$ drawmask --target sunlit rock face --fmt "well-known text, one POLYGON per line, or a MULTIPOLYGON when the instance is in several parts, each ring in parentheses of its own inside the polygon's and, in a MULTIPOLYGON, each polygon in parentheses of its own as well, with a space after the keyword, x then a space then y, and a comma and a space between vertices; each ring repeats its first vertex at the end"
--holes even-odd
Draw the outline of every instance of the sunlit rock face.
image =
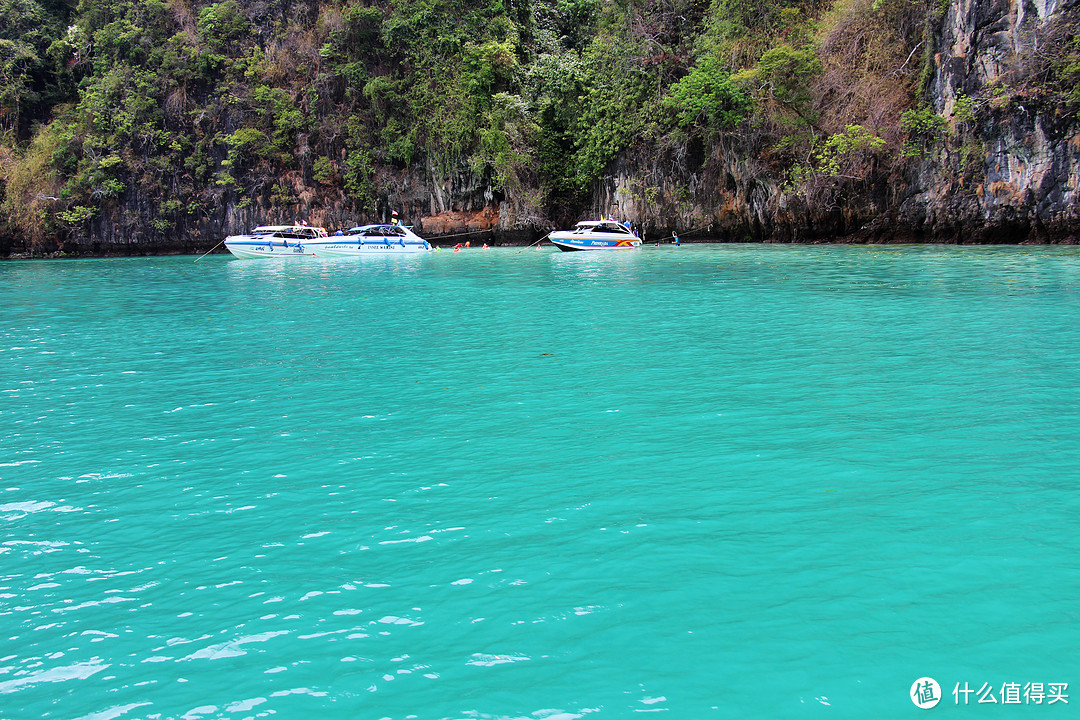
POLYGON ((609 176, 593 189, 592 212, 637 218, 645 227, 707 233, 720 239, 789 242, 830 241, 1004 243, 1037 242, 1077 242, 1080 223, 1080 130, 1075 113, 1065 112, 1040 83, 1059 48, 1070 42, 1080 11, 1077 0, 962 0, 941 6, 930 24, 932 32, 910 51, 913 64, 921 54, 925 60, 922 101, 942 121, 941 138, 913 156, 882 158, 862 182, 837 193, 825 183, 795 186, 744 146, 712 147, 704 159, 685 148, 626 153, 609 168, 609 176))
POLYGON ((1048 101, 1038 81, 1069 34, 1068 28, 1079 3, 1054 0, 965 0, 951 4, 942 22, 928 100, 954 126, 965 121, 960 103, 966 102, 975 115, 963 158, 956 151, 926 160, 913 183, 927 199, 926 217, 940 233, 974 241, 1076 242, 1075 225, 1079 216, 1077 188, 1080 177, 1080 126, 1048 101))
MULTIPOLYGON (((883 137, 892 134, 890 146, 852 173, 823 177, 811 157, 793 158, 774 152, 778 138, 755 139, 753 129, 742 127, 704 139, 688 132, 682 141, 638 139, 611 161, 586 195, 551 206, 541 182, 497 183, 491 170, 460 160, 440 164, 424 157, 411 164, 373 166, 367 198, 348 197, 340 177, 320 182, 310 172, 290 171, 278 177, 244 180, 242 191, 211 188, 211 200, 162 214, 163 198, 133 182, 120 198, 108 201, 86 222, 70 228, 61 243, 44 250, 106 255, 205 251, 227 235, 247 232, 256 225, 302 222, 332 231, 366 223, 389 222, 393 210, 424 237, 527 243, 578 220, 606 216, 633 221, 650 239, 678 232, 688 239, 767 242, 1080 242, 1080 112, 1064 106, 1044 82, 1080 27, 1080 0, 956 0, 936 5, 924 34, 922 25, 907 38, 894 66, 905 73, 890 101, 873 95, 866 111, 855 119, 883 137), (904 153, 900 114, 915 95, 915 109, 927 111, 941 124, 941 136, 916 153, 904 153), (798 162, 810 170, 800 177, 792 169, 798 162)), ((818 145, 844 125, 811 128, 818 145)), ((0 255, 27 249, 5 241, 0 231, 0 255)), ((309 153, 306 138, 298 138, 300 154, 309 153)), ((43 205, 43 211, 56 212, 61 206, 43 205)))

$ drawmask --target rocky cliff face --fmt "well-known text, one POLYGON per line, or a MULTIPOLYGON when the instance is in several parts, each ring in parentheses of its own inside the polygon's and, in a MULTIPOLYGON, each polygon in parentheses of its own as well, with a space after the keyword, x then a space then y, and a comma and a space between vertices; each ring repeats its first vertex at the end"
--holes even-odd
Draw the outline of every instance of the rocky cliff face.
POLYGON ((592 192, 592 212, 633 216, 655 232, 691 232, 731 241, 802 242, 827 241, 1005 243, 1080 242, 1080 121, 1038 82, 1052 72, 1054 60, 1080 24, 1080 4, 1075 0, 964 0, 951 3, 944 14, 932 21, 925 48, 928 75, 924 99, 943 121, 940 136, 922 152, 881 162, 862 176, 835 181, 809 178, 799 188, 755 158, 754 148, 719 146, 706 159, 689 152, 627 154, 613 165, 611 175, 592 192))
POLYGON ((928 97, 934 108, 955 125, 965 122, 958 111, 965 100, 974 105, 973 119, 961 134, 979 154, 979 158, 965 157, 954 144, 920 163, 911 175, 907 194, 900 203, 900 216, 929 236, 946 240, 982 242, 1077 242, 1080 219, 1080 124, 1075 114, 1069 115, 1038 86, 1039 76, 1052 70, 1054 57, 1070 39, 1080 4, 1072 0, 966 0, 951 4, 938 37, 928 97))
MULTIPOLYGON (((779 242, 1080 242, 1080 114, 1050 82, 1067 52, 1080 55, 1074 39, 1080 26, 1080 0, 961 0, 937 7, 937 15, 926 20, 926 33, 913 35, 886 75, 907 72, 904 88, 915 86, 934 129, 915 153, 900 132, 899 110, 876 114, 872 103, 859 118, 835 118, 812 130, 820 139, 854 121, 863 122, 885 137, 892 132, 887 149, 857 156, 845 171, 829 175, 810 164, 802 175, 792 169, 797 160, 774 153, 777 138, 743 132, 629 150, 619 155, 592 190, 588 207, 543 211, 539 206, 540 188, 499 191, 490 177, 467 166, 438 170, 425 164, 376 170, 374 211, 359 214, 336 182, 316 182, 309 166, 274 180, 289 192, 249 189, 244 199, 224 188, 195 212, 189 208, 162 218, 162 199, 142 190, 136 180, 125 178, 127 191, 82 226, 73 228, 61 250, 98 254, 132 254, 205 251, 225 237, 260 224, 302 222, 334 229, 385 220, 394 209, 433 242, 468 236, 495 242, 527 243, 582 216, 612 215, 637 221, 650 239, 677 232, 686 239, 779 242), (915 81, 921 56, 922 78, 915 81)), ((818 110, 826 118, 829 94, 821 91, 818 110)), ((18 245, 0 249, 19 253, 18 245)))
MULTIPOLYGON (((136 188, 81 227, 73 228, 67 240, 55 248, 44 247, 45 254, 57 250, 66 254, 129 255, 206 252, 228 235, 245 233, 257 225, 302 223, 337 230, 368 223, 388 222, 393 210, 432 243, 453 238, 495 239, 512 242, 532 242, 537 229, 515 222, 514 206, 493 188, 490 179, 463 166, 448 174, 437 175, 421 164, 405 169, 381 169, 373 182, 380 189, 374 212, 356 212, 350 199, 339 189, 306 179, 302 173, 291 173, 279 180, 289 188, 296 202, 285 205, 273 202, 268 193, 247 201, 223 190, 217 194, 216 201, 201 213, 184 213, 170 219, 168 227, 159 227, 149 219, 156 217, 158 202, 136 188)), ((7 249, 18 254, 29 250, 16 246, 7 249)))

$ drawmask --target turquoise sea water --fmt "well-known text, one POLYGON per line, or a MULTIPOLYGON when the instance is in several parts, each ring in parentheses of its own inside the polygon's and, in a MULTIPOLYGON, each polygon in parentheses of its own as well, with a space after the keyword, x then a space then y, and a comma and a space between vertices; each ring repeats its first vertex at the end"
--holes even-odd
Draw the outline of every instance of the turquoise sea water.
POLYGON ((837 247, 690 245, 607 255, 510 249, 353 260, 241 261, 224 256, 0 263, 0 718, 628 718, 654 712, 668 718, 1070 717, 1080 703, 1080 488, 1080 249, 1048 247, 837 247), (936 678, 944 698, 932 711, 919 709, 908 695, 914 680, 936 678), (1068 704, 1050 697, 1050 683, 1067 683, 1068 704))

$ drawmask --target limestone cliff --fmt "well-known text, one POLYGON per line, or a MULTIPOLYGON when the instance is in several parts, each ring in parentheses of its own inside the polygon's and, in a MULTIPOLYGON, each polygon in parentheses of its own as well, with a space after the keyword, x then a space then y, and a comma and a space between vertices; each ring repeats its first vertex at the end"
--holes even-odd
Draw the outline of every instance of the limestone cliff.
POLYGON ((431 28, 408 4, 391 1, 340 13, 318 0, 297 0, 263 13, 262 4, 123 1, 102 7, 153 12, 154 23, 114 38, 122 24, 84 19, 55 50, 69 103, 20 150, 0 144, 0 254, 147 254, 204 251, 258 224, 304 222, 334 230, 388 219, 393 209, 433 243, 474 233, 487 242, 529 243, 578 219, 610 214, 633 221, 652 239, 677 232, 686 240, 759 242, 1080 242, 1080 0, 850 0, 769 4, 640 1, 633 6, 651 21, 625 25, 592 19, 595 38, 551 34, 562 3, 540 3, 487 26, 504 38, 478 46, 469 32, 451 42, 462 9, 442 4, 443 27, 431 28), (702 68, 724 63, 721 75, 705 73, 689 100, 714 102, 712 121, 671 108, 672 90, 702 68), (405 27, 434 34, 447 47, 431 57, 403 55, 388 38, 405 27), (762 12, 778 29, 756 35, 750 26, 719 39, 710 35, 725 13, 762 12), (724 123, 719 96, 743 98, 724 123), (424 62, 436 57, 442 74, 436 83, 424 62), (607 91, 612 86, 640 94, 632 101, 607 91), (146 39, 160 31, 162 54, 146 39))
POLYGON ((1047 72, 1056 52, 1072 38, 1079 3, 1050 0, 964 0, 950 5, 935 43, 934 70, 927 94, 935 109, 959 129, 959 142, 950 143, 915 166, 898 206, 898 218, 920 234, 957 242, 1076 242, 1080 234, 1080 123, 1075 112, 1067 113, 1038 84, 1040 74, 1047 72), (966 121, 958 110, 958 99, 974 106, 966 121), (964 152, 973 149, 977 157, 964 152))
POLYGON ((880 157, 856 176, 832 178, 804 174, 797 183, 785 171, 760 159, 762 148, 742 143, 718 143, 705 158, 690 149, 626 152, 592 193, 592 212, 632 216, 655 233, 674 231, 731 241, 970 242, 974 243, 1073 242, 1080 240, 1080 121, 1075 107, 1067 108, 1040 83, 1053 69, 1054 60, 1073 38, 1080 14, 1076 0, 964 0, 940 7, 938 16, 927 19, 928 30, 896 73, 921 51, 925 60, 921 98, 941 121, 940 133, 915 154, 897 144, 891 157, 880 157))

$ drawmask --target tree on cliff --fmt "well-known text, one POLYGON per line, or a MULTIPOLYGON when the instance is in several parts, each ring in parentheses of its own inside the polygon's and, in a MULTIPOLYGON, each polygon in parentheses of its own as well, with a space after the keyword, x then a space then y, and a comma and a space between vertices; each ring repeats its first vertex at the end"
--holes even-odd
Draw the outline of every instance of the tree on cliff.
MULTIPOLYGON (((943 114, 924 103, 934 65, 932 37, 944 17, 941 3, 862 0, 833 5, 825 0, 486 0, 81 0, 11 0, 0 7, 0 211, 7 234, 41 250, 108 237, 155 248, 186 237, 214 241, 238 223, 305 217, 327 225, 376 218, 392 204, 416 217, 473 203, 504 209, 504 222, 530 228, 581 214, 619 157, 653 157, 656 180, 637 199, 659 217, 670 208, 694 206, 664 176, 687 172, 688 157, 696 157, 712 197, 787 193, 808 217, 830 213, 904 170, 916 112, 924 125, 945 123, 943 114)), ((1037 76, 1040 96, 1075 114, 1079 51, 1071 9, 1038 47, 1058 49, 1032 58, 1003 96, 1013 98, 1037 76)), ((698 203, 694 223, 711 224, 721 213, 698 203)), ((979 95, 971 107, 985 115, 1001 98, 979 95)), ((919 136, 929 154, 951 136, 919 136)))

